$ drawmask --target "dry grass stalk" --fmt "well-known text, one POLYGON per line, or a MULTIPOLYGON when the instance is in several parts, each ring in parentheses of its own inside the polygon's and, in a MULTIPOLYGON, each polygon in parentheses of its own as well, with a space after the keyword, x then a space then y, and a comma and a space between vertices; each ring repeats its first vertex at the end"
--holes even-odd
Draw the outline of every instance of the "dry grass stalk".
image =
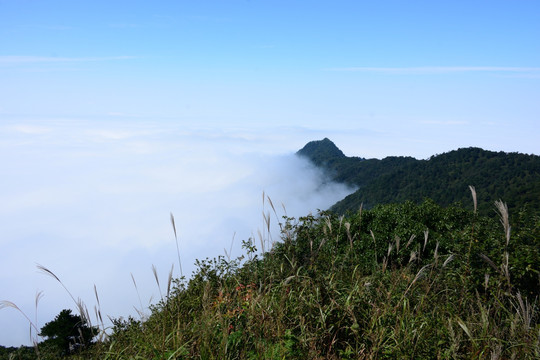
MULTIPOLYGON (((326 242, 327 241, 327 237, 324 237, 320 243, 317 251, 320 251, 323 246, 326 242)), ((310 238, 310 245, 312 251, 312 249, 313 241, 310 238)))
POLYGON ((131 272, 131 276, 137 295, 139 300, 140 306, 140 310, 136 308, 135 309, 141 318, 144 318, 143 313, 143 308, 142 301, 141 299, 139 290, 134 277, 132 273, 131 272))
POLYGON ((261 244, 261 248, 263 254, 264 253, 267 251, 265 250, 266 248, 265 246, 263 234, 261 232, 259 228, 257 231, 258 232, 259 240, 261 244))
POLYGON ((272 201, 270 197, 268 196, 267 195, 267 199, 274 213, 276 213, 276 211, 272 201))
POLYGON ((476 191, 474 186, 470 185, 469 184, 469 188, 471 192, 473 200, 474 210, 475 215, 477 211, 477 196, 476 191))
POLYGON ((83 321, 84 322, 88 323, 90 327, 92 326, 91 319, 89 315, 88 309, 82 299, 78 298, 76 302, 76 305, 81 318, 83 321))
POLYGON ((432 264, 428 264, 424 266, 418 271, 418 272, 411 283, 403 294, 400 301, 401 303, 401 301, 406 295, 415 283, 425 275, 425 273, 429 267, 432 267, 432 264))
POLYGON ((0 310, 6 308, 12 308, 16 310, 22 314, 28 321, 31 327, 32 329, 33 327, 36 332, 40 332, 36 325, 16 304, 10 301, 6 300, 2 300, 1 302, 0 300, 0 310))
POLYGON ((535 316, 535 308, 533 305, 529 304, 528 299, 523 300, 522 296, 519 291, 516 296, 517 301, 517 305, 514 305, 519 317, 522 319, 523 329, 528 333, 531 329, 531 325, 532 321, 535 316))
MULTIPOLYGON (((35 319, 33 324, 30 320, 29 322, 30 326, 29 331, 29 337, 32 342, 33 347, 37 357, 37 359, 41 359, 40 352, 38 345, 38 341, 39 333, 37 329, 38 319, 37 321, 38 316, 38 312, 39 302, 44 296, 43 291, 37 291, 35 297, 35 319), (32 328, 36 332, 35 336, 32 335, 32 328)), ((17 307, 15 308, 18 310, 29 320, 27 316, 17 307)), ((10 355, 10 359, 15 358, 10 355)), ((2 307, 1 302, 0 304, 0 310, 2 307)), ((16 304, 10 303, 14 306, 16 304)))
POLYGON ((506 240, 506 245, 507 247, 510 239, 510 235, 511 229, 509 222, 509 214, 507 204, 505 203, 501 200, 496 200, 495 203, 496 208, 498 211, 501 223, 502 223, 504 229, 506 240))
POLYGON ((154 266, 156 265, 152 265, 152 271, 154 275, 155 279, 156 282, 158 287, 161 299, 163 299, 163 297, 162 293, 158 276, 156 267, 154 266))
MULTIPOLYGON (((264 190, 262 193, 262 214, 265 225, 265 231, 266 237, 262 237, 266 239, 267 244, 268 245, 264 247, 271 250, 274 244, 271 231, 271 218, 269 210, 265 212, 265 202, 267 199, 277 219, 277 214, 271 198, 265 194, 264 190)), ((266 251, 263 249, 263 253, 266 251)), ((279 218, 278 221, 279 224, 279 218)))
POLYGON ((423 250, 421 251, 425 251, 426 246, 428 241, 429 231, 427 228, 424 232, 424 241, 423 250))
POLYGON ((500 270, 496 265, 489 257, 484 254, 480 254, 479 256, 485 261, 495 270, 499 272, 500 272, 500 270))
POLYGON ((454 256, 452 253, 449 257, 448 255, 448 258, 444 261, 442 266, 445 267, 446 267, 447 264, 453 260, 454 256))
POLYGON ((38 308, 39 302, 43 297, 44 296, 43 291, 37 291, 35 297, 35 324, 37 324, 37 318, 38 308))
POLYGON ((412 252, 411 250, 409 262, 410 263, 415 260, 416 260, 417 256, 416 257, 416 252, 413 250, 412 252))
POLYGON ((225 256, 226 255, 229 262, 230 262, 232 253, 232 248, 234 243, 236 232, 234 232, 232 238, 230 248, 228 252, 227 251, 224 247, 225 256))
POLYGON ((177 250, 178 262, 179 260, 180 274, 182 278, 183 276, 183 274, 181 260, 180 254, 178 241, 177 232, 175 224, 175 220, 173 215, 174 214, 170 213, 170 217, 175 237, 175 239, 177 250))
POLYGON ((393 244, 391 243, 389 243, 388 247, 387 256, 389 257, 393 249, 393 244))
POLYGON ((330 218, 331 217, 325 217, 325 223, 327 227, 330 234, 332 234, 332 224, 330 218))
POLYGON ((468 327, 467 326, 462 320, 458 318, 457 320, 458 324, 464 331, 470 339, 473 339, 472 334, 468 327))
POLYGON ((353 245, 353 239, 350 232, 350 228, 351 224, 348 222, 347 221, 344 225, 344 226, 346 230, 347 236, 349 240, 350 244, 350 248, 352 251, 353 245))
POLYGON ((166 294, 167 299, 169 299, 173 276, 174 264, 172 264, 171 268, 168 275, 167 288, 167 296, 166 294))
POLYGON ((416 237, 416 235, 414 234, 412 234, 405 247, 405 249, 408 248, 408 247, 413 241, 416 237))
POLYGON ((385 273, 388 263, 388 259, 385 257, 383 257, 382 268, 382 273, 385 273))
POLYGON ((82 320, 87 321, 91 326, 91 323, 87 308, 81 299, 76 299, 71 293, 58 276, 57 276, 50 270, 43 265, 37 264, 36 267, 42 272, 47 275, 52 277, 61 284, 61 285, 69 295, 77 307, 80 316, 82 320))
POLYGON ((370 233, 373 240, 374 246, 375 262, 377 262, 377 256, 376 245, 376 241, 375 236, 371 229, 370 228, 370 233))
POLYGON ((510 288, 511 284, 510 282, 509 263, 509 255, 507 251, 505 251, 504 256, 504 261, 502 265, 501 264, 502 272, 506 279, 509 286, 510 288))
POLYGON ((96 285, 94 283, 94 291, 98 307, 100 308, 100 302, 98 294, 96 285))
POLYGON ((264 210, 262 214, 263 215, 263 219, 266 225, 266 229, 268 234, 270 234, 270 226, 271 222, 270 213, 268 212, 264 213, 264 210))
POLYGON ((102 331, 100 333, 100 341, 104 340, 104 339, 106 335, 105 331, 105 327, 101 311, 101 307, 99 298, 96 285, 94 283, 94 291, 97 303, 97 306, 94 307, 96 318, 100 323, 102 331))
POLYGON ((383 258, 383 263, 382 270, 383 274, 385 272, 389 261, 390 255, 393 249, 393 244, 391 243, 389 243, 387 252, 387 256, 383 258))

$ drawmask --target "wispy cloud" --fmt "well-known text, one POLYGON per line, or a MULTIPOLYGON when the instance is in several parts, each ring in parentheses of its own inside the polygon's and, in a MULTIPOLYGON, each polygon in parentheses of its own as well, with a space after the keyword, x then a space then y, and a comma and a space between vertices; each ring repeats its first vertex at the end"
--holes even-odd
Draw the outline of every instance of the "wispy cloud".
POLYGON ((37 56, 26 56, 8 55, 0 56, 0 65, 10 65, 42 63, 55 63, 78 62, 90 62, 107 61, 128 60, 136 58, 135 56, 120 56, 98 57, 59 57, 37 56))
POLYGON ((420 66, 418 67, 354 67, 332 68, 326 70, 333 71, 356 72, 375 73, 398 74, 436 74, 459 73, 482 72, 496 73, 533 74, 540 74, 540 67, 511 67, 489 66, 420 66))
POLYGON ((31 125, 16 125, 11 127, 11 129, 17 132, 25 134, 34 134, 32 135, 50 133, 51 129, 47 127, 31 125))
POLYGON ((422 124, 433 125, 466 125, 470 123, 466 121, 456 120, 424 120, 419 122, 422 124))

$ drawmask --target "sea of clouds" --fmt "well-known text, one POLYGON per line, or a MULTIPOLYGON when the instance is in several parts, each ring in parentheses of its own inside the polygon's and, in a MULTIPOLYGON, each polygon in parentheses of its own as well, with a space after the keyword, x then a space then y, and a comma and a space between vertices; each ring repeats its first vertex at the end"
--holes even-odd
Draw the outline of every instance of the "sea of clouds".
MULTIPOLYGON (((242 254, 241 243, 252 236, 260 250, 259 232, 265 233, 263 214, 270 212, 272 233, 263 236, 279 241, 278 223, 283 215, 298 217, 328 207, 353 191, 345 186, 329 182, 325 175, 294 153, 307 142, 325 136, 305 129, 234 126, 226 128, 214 125, 196 126, 173 120, 143 121, 120 119, 94 120, 54 119, 41 120, 17 119, 0 124, 0 153, 2 185, 0 189, 0 254, 0 299, 14 302, 39 328, 65 308, 76 309, 73 301, 65 289, 55 279, 40 272, 35 265, 40 264, 54 272, 74 297, 83 300, 92 315, 97 304, 94 292, 95 284, 104 317, 138 316, 136 309, 146 311, 148 305, 159 300, 160 294, 152 270, 155 265, 163 290, 172 265, 175 278, 181 275, 170 214, 174 214, 183 273, 187 278, 193 272, 195 259, 212 258, 227 253, 234 258, 242 254), (38 291, 43 294, 36 311, 35 300, 38 291), (271 208, 268 198, 272 200, 276 213, 271 208)), ((17 346, 30 343, 29 324, 22 314, 11 308, 0 309, 0 345, 17 346)))

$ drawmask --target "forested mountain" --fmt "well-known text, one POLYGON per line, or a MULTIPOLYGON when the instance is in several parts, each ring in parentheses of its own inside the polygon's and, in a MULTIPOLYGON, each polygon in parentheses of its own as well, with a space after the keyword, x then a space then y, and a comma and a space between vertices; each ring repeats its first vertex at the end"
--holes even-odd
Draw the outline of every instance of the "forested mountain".
POLYGON ((492 203, 499 198, 507 202, 511 211, 526 205, 534 211, 540 210, 540 156, 516 153, 494 152, 476 148, 464 148, 431 157, 427 160, 418 160, 411 157, 388 157, 381 160, 345 156, 333 142, 327 138, 309 143, 297 153, 309 159, 316 165, 326 170, 333 180, 354 186, 359 189, 334 205, 331 210, 341 213, 351 210, 357 210, 362 203, 365 208, 370 208, 378 204, 401 202, 408 200, 419 202, 429 198, 442 205, 447 205, 457 202, 472 204, 470 193, 468 186, 472 184, 477 190, 479 211, 485 214, 493 212, 492 203))

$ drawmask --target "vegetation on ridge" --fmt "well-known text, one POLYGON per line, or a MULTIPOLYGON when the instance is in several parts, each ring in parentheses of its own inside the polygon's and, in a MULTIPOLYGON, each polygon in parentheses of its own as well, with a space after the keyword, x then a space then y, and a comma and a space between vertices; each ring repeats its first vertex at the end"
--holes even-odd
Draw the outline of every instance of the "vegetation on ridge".
MULTIPOLYGON (((65 357, 76 359, 406 359, 533 359, 540 358, 539 292, 540 286, 540 211, 530 204, 515 211, 510 218, 508 205, 499 200, 489 206, 496 217, 481 214, 475 187, 471 186, 466 198, 472 193, 473 205, 471 211, 457 204, 444 207, 432 200, 382 204, 366 209, 360 207, 341 215, 328 210, 296 219, 274 215, 281 228, 281 239, 272 245, 270 237, 242 241, 245 254, 235 259, 223 256, 213 259, 196 260, 197 269, 190 279, 173 279, 171 271, 165 293, 148 316, 113 319, 113 328, 105 328, 97 308, 100 337, 96 343, 90 343, 65 357)), ((319 165, 334 169, 336 178, 347 173, 338 163, 349 160, 326 138, 308 150, 320 155, 319 165), (321 143, 328 149, 316 150, 321 143)), ((389 158, 382 160, 354 159, 352 167, 373 163, 372 170, 357 174, 357 179, 393 177, 390 164, 405 162, 415 167, 417 160, 410 158, 389 158)), ((53 359, 59 356, 43 343, 36 344, 36 351, 0 348, 0 359, 53 359)), ((77 303, 82 319, 90 320, 85 307, 77 303)), ((450 157, 461 154, 468 158, 470 153, 458 151, 450 157)), ((265 215, 265 222, 270 230, 270 215, 265 215)), ((447 158, 442 158, 441 167, 448 167, 447 158)), ((466 149, 482 155, 484 150, 466 149)), ((529 173, 536 177, 534 163, 529 173)), ((41 268, 47 273, 61 281, 46 268, 41 268)))
POLYGON ((428 200, 420 205, 409 202, 398 205, 387 205, 341 217, 329 213, 284 220, 283 239, 265 254, 258 254, 252 240, 243 243, 250 260, 243 264, 222 258, 198 262, 199 269, 188 283, 177 282, 169 297, 153 308, 152 315, 144 322, 131 319, 117 321, 110 341, 93 350, 112 359, 131 358, 279 359, 286 358, 308 359, 409 358, 425 359, 442 358, 534 358, 540 355, 540 327, 537 314, 540 260, 537 240, 540 233, 539 218, 521 213, 509 240, 507 236, 507 212, 503 204, 498 205, 503 224, 457 207, 443 208, 428 200))
MULTIPOLYGON (((326 212, 297 219, 284 218, 282 224, 282 240, 266 253, 259 252, 253 238, 243 242, 247 262, 222 257, 197 261, 198 269, 189 280, 172 280, 162 301, 152 307, 149 318, 116 319, 108 337, 72 358, 117 359, 284 359, 323 359, 468 358, 491 359, 514 358, 534 359, 540 355, 540 324, 538 320, 538 298, 540 259, 538 240, 540 233, 540 217, 526 210, 516 215, 511 232, 507 207, 501 202, 497 203, 498 220, 455 206, 443 208, 428 200, 418 205, 411 202, 381 206, 341 216, 326 212)), ((268 246, 267 239, 261 239, 260 246, 268 246)))
POLYGON ((540 156, 523 154, 486 151, 479 148, 464 148, 434 156, 427 160, 419 160, 409 157, 388 157, 381 160, 347 157, 328 139, 308 143, 298 154, 309 159, 316 165, 327 171, 333 180, 356 186, 358 190, 333 206, 332 210, 339 213, 344 213, 348 210, 356 211, 362 205, 367 209, 379 204, 395 203, 409 200, 419 203, 428 197, 443 206, 459 202, 468 203, 468 185, 473 185, 480 190, 478 197, 478 211, 483 214, 492 214, 492 203, 498 199, 505 199, 512 213, 516 213, 520 207, 527 205, 535 211, 540 210, 540 156))

